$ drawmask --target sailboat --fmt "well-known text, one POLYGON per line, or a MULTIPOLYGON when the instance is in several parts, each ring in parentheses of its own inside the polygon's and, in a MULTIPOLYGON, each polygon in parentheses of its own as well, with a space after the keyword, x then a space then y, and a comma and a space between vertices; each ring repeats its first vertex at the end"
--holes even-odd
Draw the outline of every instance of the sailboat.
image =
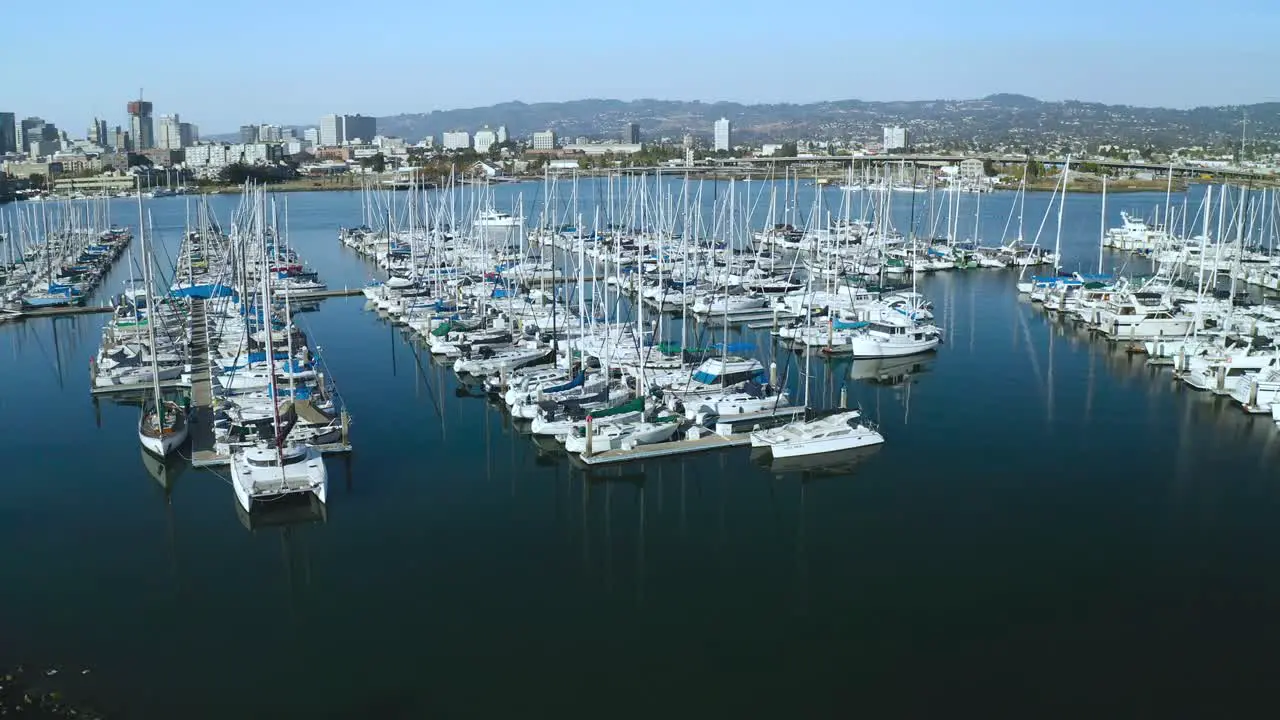
MULTIPOLYGON (((240 507, 248 514, 256 504, 277 500, 290 495, 312 494, 322 503, 326 503, 327 487, 327 472, 320 452, 310 445, 286 444, 293 423, 282 424, 279 406, 279 395, 275 373, 270 373, 269 384, 274 436, 270 438, 259 438, 253 444, 237 449, 231 457, 231 483, 240 507)), ((271 328, 271 279, 274 273, 262 272, 261 319, 265 328, 271 328)), ((262 200, 259 196, 256 220, 258 227, 257 237, 264 240, 265 232, 262 200)), ((274 347, 268 337, 267 348, 274 347)))
POLYGON ((151 364, 153 388, 153 403, 145 406, 139 420, 138 435, 143 448, 159 457, 167 457, 185 442, 189 432, 185 410, 173 401, 164 399, 161 392, 155 327, 158 314, 152 293, 153 281, 150 253, 147 244, 147 233, 143 222, 141 198, 139 193, 139 227, 146 299, 148 341, 151 348, 151 364))

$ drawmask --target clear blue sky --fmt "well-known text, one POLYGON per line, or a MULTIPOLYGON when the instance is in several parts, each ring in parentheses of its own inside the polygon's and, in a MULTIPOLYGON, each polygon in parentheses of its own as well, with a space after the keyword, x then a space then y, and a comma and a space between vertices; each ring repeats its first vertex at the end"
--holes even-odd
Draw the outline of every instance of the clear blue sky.
POLYGON ((887 3, 846 0, 700 2, 693 0, 514 2, 425 2, 421 0, 271 2, 244 0, 187 3, 182 0, 66 0, 57 3, 2 2, 0 110, 45 117, 78 136, 94 115, 124 125, 126 103, 142 86, 157 115, 177 112, 207 133, 228 132, 247 122, 314 123, 327 111, 383 115, 485 105, 508 100, 553 101, 590 97, 791 102, 853 98, 870 100, 964 98, 1009 91, 1038 97, 1180 107, 1280 100, 1279 1, 1108 0, 1026 1, 891 0, 887 3))

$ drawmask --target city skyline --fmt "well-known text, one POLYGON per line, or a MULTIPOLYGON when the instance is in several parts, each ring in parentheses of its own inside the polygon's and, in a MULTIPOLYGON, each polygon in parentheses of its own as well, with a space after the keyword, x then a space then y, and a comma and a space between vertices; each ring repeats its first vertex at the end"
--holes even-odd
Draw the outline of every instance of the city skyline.
MULTIPOLYGON (((576 46, 573 53, 527 53, 527 39, 551 32, 572 34, 557 16, 590 18, 592 24, 626 23, 634 10, 566 0, 547 18, 522 14, 520 22, 491 23, 475 33, 490 49, 483 53, 468 52, 477 40, 462 33, 443 38, 428 57, 410 44, 376 44, 354 60, 341 52, 308 60, 306 75, 320 80, 282 89, 280 74, 257 72, 262 67, 286 67, 297 60, 290 45, 260 44, 251 25, 230 22, 261 8, 245 0, 228 0, 219 6, 225 24, 193 7, 141 0, 130 11, 130 29, 147 36, 199 23, 230 46, 255 45, 261 52, 223 55, 217 63, 139 63, 134 70, 101 76, 83 72, 101 46, 94 34, 120 20, 109 6, 72 0, 64 5, 79 19, 42 75, 20 74, 6 81, 5 111, 43 117, 60 127, 81 128, 94 116, 125 125, 122 100, 136 97, 141 86, 157 115, 180 113, 213 134, 233 133, 244 122, 268 121, 285 125, 314 125, 320 116, 339 111, 376 116, 484 106, 506 101, 551 102, 588 98, 700 100, 752 103, 805 102, 851 98, 884 101, 980 97, 1008 91, 1040 98, 1179 108, 1274 101, 1278 94, 1265 75, 1280 59, 1267 33, 1280 24, 1280 7, 1227 0, 1212 7, 1215 25, 1231 28, 1233 41, 1208 53, 1189 52, 1178 38, 1191 41, 1202 36, 1198 9, 1183 0, 1121 4, 1081 0, 1060 16, 1037 7, 998 0, 977 8, 929 0, 909 0, 884 7, 857 7, 832 0, 818 0, 802 17, 756 0, 735 6, 732 18, 711 17, 708 10, 663 0, 645 6, 646 18, 668 19, 660 32, 612 39, 609 43, 576 46), (643 71, 620 76, 603 70, 620 57, 643 57, 643 71), (738 53, 742 41, 773 41, 790 37, 775 53, 738 53), (468 73, 438 73, 439 58, 459 53, 468 60, 468 73), (58 79, 58 92, 48 91, 49 72, 58 79), (379 72, 392 66, 404 72, 379 72)), ((350 37, 376 37, 391 19, 399 26, 466 26, 465 7, 421 7, 399 0, 375 13, 344 16, 343 33, 350 37)), ((42 53, 35 35, 14 33, 0 56, 11 66, 42 53)), ((8 9, 12 27, 35 27, 44 12, 28 2, 8 9)), ((515 13, 510 3, 497 3, 496 14, 515 13)))

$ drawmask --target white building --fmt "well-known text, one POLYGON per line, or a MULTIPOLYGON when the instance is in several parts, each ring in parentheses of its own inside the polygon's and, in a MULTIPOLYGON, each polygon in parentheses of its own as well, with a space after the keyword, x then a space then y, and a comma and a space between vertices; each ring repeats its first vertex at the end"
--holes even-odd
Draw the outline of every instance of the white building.
POLYGON ((556 133, 552 130, 533 132, 532 139, 532 149, 537 150, 553 150, 556 146, 556 133))
POLYGON ((485 128, 474 134, 474 148, 477 153, 488 153, 492 147, 498 142, 497 134, 486 126, 485 128))
POLYGON ((500 125, 496 132, 497 142, 500 144, 508 142, 508 131, 506 125, 500 125))
POLYGON ((888 126, 883 128, 883 149, 887 151, 905 149, 909 147, 908 134, 906 129, 898 126, 888 126))
POLYGON ((442 134, 442 144, 445 150, 458 150, 465 149, 471 146, 471 138, 469 133, 465 131, 449 131, 442 134))
POLYGON ((405 151, 407 144, 403 138, 379 135, 373 138, 372 144, 386 152, 396 152, 405 151))
POLYGON ((985 177, 985 170, 983 161, 976 158, 968 158, 960 162, 958 168, 959 177, 963 180, 972 182, 976 182, 985 177))
POLYGON ((760 156, 765 157, 773 156, 782 149, 783 145, 781 144, 764 144, 759 154, 760 156))
POLYGON ((337 146, 343 143, 343 125, 341 116, 333 114, 323 116, 320 120, 318 132, 318 144, 325 147, 337 146))
POLYGON ((234 163, 255 164, 270 164, 282 159, 286 148, 281 143, 266 143, 258 142, 229 145, 219 144, 206 144, 196 145, 186 148, 185 163, 188 168, 220 168, 234 163))
POLYGON ((732 149, 732 123, 726 118, 723 117, 714 123, 714 150, 719 151, 723 150, 727 151, 732 149))
POLYGON ((304 131, 303 139, 308 143, 312 145, 318 145, 322 144, 320 141, 320 132, 319 128, 309 128, 304 131))

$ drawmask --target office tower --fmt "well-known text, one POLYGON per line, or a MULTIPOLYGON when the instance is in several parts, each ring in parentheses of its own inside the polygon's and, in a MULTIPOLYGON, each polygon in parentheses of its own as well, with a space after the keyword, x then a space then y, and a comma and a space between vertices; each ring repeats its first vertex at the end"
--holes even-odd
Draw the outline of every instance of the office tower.
POLYGON ((732 123, 726 118, 723 117, 714 123, 714 150, 719 151, 723 150, 727 151, 732 149, 732 123))
POLYGON ((130 117, 131 127, 131 136, 136 149, 141 150, 155 148, 155 143, 154 129, 152 117, 153 106, 151 102, 138 99, 127 104, 127 110, 130 117))
POLYGON ((241 144, 250 144, 258 141, 258 136, 259 126, 255 125, 241 125, 239 128, 239 140, 241 144))
POLYGON ((623 128, 620 139, 623 144, 640 144, 640 127, 638 122, 628 122, 623 128))
POLYGON ((17 152, 18 144, 16 120, 15 114, 11 112, 0 112, 0 154, 17 152))

